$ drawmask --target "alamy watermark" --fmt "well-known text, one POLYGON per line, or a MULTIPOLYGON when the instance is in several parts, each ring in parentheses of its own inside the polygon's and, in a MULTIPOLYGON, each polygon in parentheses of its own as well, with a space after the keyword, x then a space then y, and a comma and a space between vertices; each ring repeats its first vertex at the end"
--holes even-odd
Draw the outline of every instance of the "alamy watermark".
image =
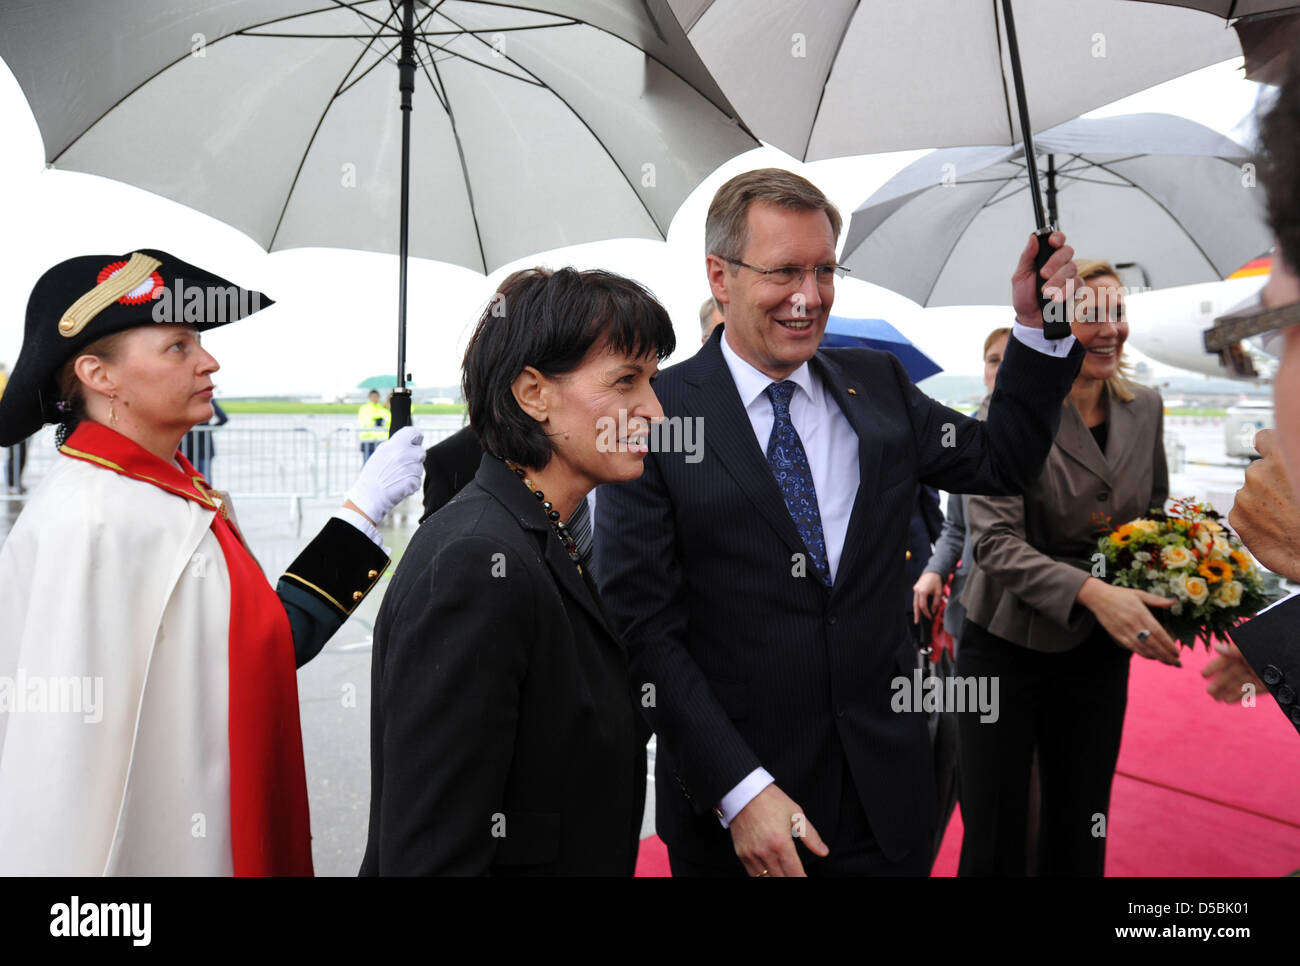
POLYGON ((0 676, 0 713, 59 713, 82 714, 84 723, 98 724, 103 718, 103 677, 93 677, 28 675, 21 666, 14 677, 0 676))
POLYGON ((259 311, 262 307, 262 296, 260 292, 246 290, 238 286, 200 285, 187 285, 183 279, 176 278, 174 288, 162 287, 153 293, 152 319, 159 324, 186 324, 212 326, 233 322, 259 311))
POLYGON ((672 416, 651 421, 641 417, 629 418, 627 410, 620 409, 617 418, 608 416, 600 417, 596 423, 598 434, 596 444, 597 450, 602 453, 639 451, 643 448, 652 453, 685 453, 685 463, 694 464, 703 460, 704 424, 703 417, 672 416))
POLYGON ((999 717, 999 680, 998 676, 925 675, 920 668, 915 668, 910 677, 896 676, 891 682, 891 709, 897 713, 922 712, 980 712, 980 723, 995 723, 999 717))

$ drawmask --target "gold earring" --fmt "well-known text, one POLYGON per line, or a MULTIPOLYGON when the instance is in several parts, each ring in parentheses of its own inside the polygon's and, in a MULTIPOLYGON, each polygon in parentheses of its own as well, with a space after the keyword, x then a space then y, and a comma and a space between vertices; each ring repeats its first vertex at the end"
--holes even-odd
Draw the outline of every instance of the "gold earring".
POLYGON ((116 426, 118 421, 114 406, 116 395, 112 395, 110 398, 110 424, 116 426))

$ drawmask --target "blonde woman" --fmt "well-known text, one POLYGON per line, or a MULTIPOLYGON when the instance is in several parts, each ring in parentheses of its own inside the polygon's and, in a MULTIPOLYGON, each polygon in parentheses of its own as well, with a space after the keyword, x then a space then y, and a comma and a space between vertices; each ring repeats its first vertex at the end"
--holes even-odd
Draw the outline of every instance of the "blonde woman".
POLYGON ((1177 666, 1178 649, 1151 611, 1173 602, 1138 590, 1114 587, 1090 575, 1090 558, 1105 519, 1121 522, 1163 505, 1169 491, 1162 436, 1163 408, 1158 393, 1131 383, 1122 371, 1122 353, 1128 330, 1121 283, 1112 265, 1081 260, 1072 331, 1087 353, 1063 409, 1060 427, 1041 475, 1022 496, 967 498, 967 519, 976 566, 963 594, 966 616, 958 659, 958 675, 998 680, 999 706, 996 721, 959 715, 964 837, 959 875, 1024 875, 1026 866, 1026 818, 1031 760, 1037 746, 1042 794, 1037 862, 1039 875, 1102 875, 1105 855, 1104 824, 1123 725, 1131 654, 1177 666))

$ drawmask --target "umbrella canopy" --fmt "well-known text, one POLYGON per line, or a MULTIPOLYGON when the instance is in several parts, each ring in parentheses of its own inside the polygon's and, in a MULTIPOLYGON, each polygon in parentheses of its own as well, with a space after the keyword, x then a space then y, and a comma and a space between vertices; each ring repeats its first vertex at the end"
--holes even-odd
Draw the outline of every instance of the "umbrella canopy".
POLYGON ((361 381, 356 388, 381 391, 388 390, 392 390, 397 387, 398 383, 396 376, 392 375, 375 375, 367 378, 361 381))
MULTIPOLYGON (((1271 245, 1262 215, 1262 193, 1243 164, 1251 158, 1246 148, 1206 127, 1169 115, 1144 114, 1073 121, 1037 136, 1040 175, 1045 175, 1049 207, 1080 258, 1103 258, 1114 263, 1138 262, 1152 284, 1162 287, 1222 279, 1271 245)), ((1005 254, 1023 245, 1025 228, 1022 206, 1015 200, 1028 189, 1025 159, 1021 149, 995 146, 938 150, 910 165, 874 193, 852 216, 841 261, 863 280, 879 284, 925 305, 1004 304, 1010 297, 1005 254)))
MULTIPOLYGON (((669 0, 692 41, 723 90, 762 139, 804 160, 917 148, 1018 143, 1022 140, 1009 41, 1001 3, 967 0, 669 0)), ((1195 11, 1123 0, 1018 0, 1012 6, 1033 131, 1049 128, 1144 88, 1242 53, 1236 38, 1220 20, 1195 11)))
POLYGON ((1206 12, 1234 21, 1233 26, 1238 35, 1245 60, 1247 78, 1262 83, 1280 85, 1284 76, 1285 64, 1291 52, 1300 42, 1300 0, 1139 0, 1143 2, 1179 6, 1206 12))
MULTIPOLYGON (((19 82, 40 127, 48 163, 137 185, 228 222, 270 251, 309 246, 398 253, 402 123, 398 104, 401 4, 372 0, 344 4, 305 0, 128 0, 49 3, 42 0, 0 0, 0 54, 19 82)), ((410 254, 486 271, 536 251, 613 237, 662 238, 685 195, 727 158, 757 146, 690 46, 664 0, 559 0, 531 3, 420 0, 415 6, 414 85, 410 135, 411 193, 410 254)))
POLYGON ((1300 8, 1300 4, 1294 0, 1140 0, 1140 2, 1183 7, 1213 14, 1225 19, 1252 17, 1300 8))
POLYGON ((828 319, 821 345, 825 347, 864 347, 892 352, 899 360, 914 383, 943 371, 940 366, 885 320, 872 318, 849 318, 831 315, 828 319))

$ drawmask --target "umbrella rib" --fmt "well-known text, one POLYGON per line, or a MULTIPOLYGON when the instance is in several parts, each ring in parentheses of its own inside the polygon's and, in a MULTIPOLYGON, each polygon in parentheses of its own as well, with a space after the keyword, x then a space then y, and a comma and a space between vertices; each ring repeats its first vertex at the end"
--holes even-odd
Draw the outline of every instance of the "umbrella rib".
MULTIPOLYGON (((388 59, 401 43, 399 35, 396 43, 389 45, 386 51, 382 54, 366 69, 346 84, 342 84, 335 94, 335 99, 345 93, 366 77, 372 71, 382 64, 389 61, 388 59)), ((435 13, 431 10, 420 23, 424 22, 435 13)), ((399 12, 395 7, 392 14, 395 15, 399 12)), ((355 61, 348 73, 356 67, 355 61)), ((381 36, 376 32, 375 39, 381 36)), ((347 81, 347 74, 343 80, 347 81)))
MULTIPOLYGON (((444 46, 425 39, 426 46, 441 51, 451 57, 457 58, 477 67, 498 73, 505 77, 534 86, 545 89, 546 85, 530 71, 503 53, 501 57, 529 75, 528 77, 523 77, 490 65, 444 46)), ((482 38, 476 36, 476 32, 466 31, 457 36, 471 36, 483 43, 482 38)))
POLYGON ((987 199, 981 206, 981 210, 989 208, 997 204, 1000 204, 1028 190, 1028 185, 1027 180, 1016 179, 1008 179, 1005 186, 1011 189, 1007 193, 1000 196, 996 192, 987 199))
POLYGON ((855 0, 853 7, 845 21, 845 29, 840 31, 835 50, 830 59, 826 74, 823 79, 816 106, 812 114, 812 119, 806 137, 801 159, 806 161, 812 138, 825 96, 830 77, 833 72, 838 56, 848 32, 848 24, 852 23, 861 5, 861 0, 855 0))
POLYGON ((689 31, 694 28, 713 5, 714 0, 706 0, 705 5, 701 8, 694 21, 688 26, 682 23, 683 32, 689 34, 689 31))
MULTIPOLYGON (((456 147, 468 201, 483 273, 487 274, 487 264, 475 200, 455 115, 450 103, 450 93, 434 59, 430 55, 429 60, 442 88, 442 92, 446 99, 444 105, 456 147)), ((421 67, 430 83, 437 90, 425 64, 421 61, 421 67)))
POLYGON ((1124 182, 1148 198, 1167 214, 1172 221, 1201 255, 1214 273, 1222 280, 1223 275, 1217 267, 1196 238, 1184 228, 1181 222, 1167 206, 1143 187, 1126 176, 1119 172, 1111 170, 1105 163, 1098 162, 1096 166, 1124 182))
POLYGON ((447 36, 476 35, 482 33, 501 33, 540 30, 577 25, 578 21, 572 18, 566 17, 560 22, 545 24, 524 25, 509 27, 484 28, 480 30, 432 31, 417 31, 417 37, 423 39, 439 36, 447 36))
MULTIPOLYGON (((291 183, 287 192, 274 228, 266 246, 268 252, 272 250, 286 215, 308 154, 330 108, 340 95, 344 82, 369 50, 379 35, 377 32, 358 54, 329 98, 321 112, 301 155, 291 183)), ((390 19, 396 12, 395 8, 390 15, 390 19)))
MULTIPOLYGON (((251 32, 254 28, 244 28, 237 32, 245 36, 296 39, 368 39, 383 36, 400 40, 401 34, 399 29, 395 28, 391 34, 369 33, 311 33, 251 32)), ((423 39, 440 36, 455 37, 466 34, 489 33, 502 33, 537 30, 575 25, 577 21, 570 19, 558 23, 489 28, 473 31, 416 31, 416 38, 423 39)), ((313 11, 317 13, 326 11, 313 11)))
MULTIPOLYGON (((1007 88, 1007 79, 1002 56, 1004 51, 1002 23, 998 0, 989 0, 992 6, 998 57, 999 73, 1002 82, 1004 106, 1007 114, 1008 130, 1008 140, 1015 144, 1015 122, 1012 115, 1012 98, 1007 88)), ((1024 131, 1022 132, 1022 150, 1023 146, 1024 131)))
MULTIPOLYGON (((644 210, 662 238, 666 239, 666 228, 661 228, 657 219, 628 176, 610 149, 581 114, 573 108, 569 101, 539 78, 539 82, 544 89, 549 92, 566 108, 576 121, 586 128, 627 184, 633 195, 644 210)), ((508 60, 523 70, 528 70, 504 54, 508 60)), ((452 18, 444 14, 447 21, 456 24, 452 18)), ((475 37, 481 43, 485 43, 481 38, 475 37)), ((651 56, 643 51, 641 52, 647 57, 651 56)))
MULTIPOLYGON (((612 32, 583 18, 570 15, 573 22, 569 26, 585 26, 609 36, 638 50, 647 58, 659 64, 663 69, 679 79, 688 87, 711 104, 742 130, 758 140, 740 118, 727 112, 676 70, 659 58, 612 32)), ((499 3, 494 0, 473 0, 481 6, 503 7, 510 10, 522 10, 543 15, 557 16, 551 11, 526 5, 522 3, 510 2, 499 3)), ((550 25, 539 25, 535 29, 542 29, 550 25)), ((449 21, 454 22, 444 14, 449 21)))
MULTIPOLYGON (((109 114, 135 93, 173 67, 191 57, 193 53, 183 53, 172 61, 165 64, 152 74, 142 80, 103 111, 53 157, 47 163, 54 165, 95 126, 109 114)), ((333 6, 325 7, 265 21, 221 35, 208 42, 204 45, 209 48, 223 40, 242 35, 246 31, 297 17, 329 12, 340 8, 353 9, 353 4, 338 0, 332 0, 333 6)), ((353 11, 360 15, 370 16, 359 11, 353 11)), ((355 0, 359 4, 370 0, 355 0)))
POLYGON ((925 300, 922 304, 927 304, 937 286, 938 280, 956 247, 969 229, 980 212, 987 204, 983 204, 974 210, 964 226, 955 234, 942 259, 938 261, 939 269, 935 274, 925 294, 925 300))

